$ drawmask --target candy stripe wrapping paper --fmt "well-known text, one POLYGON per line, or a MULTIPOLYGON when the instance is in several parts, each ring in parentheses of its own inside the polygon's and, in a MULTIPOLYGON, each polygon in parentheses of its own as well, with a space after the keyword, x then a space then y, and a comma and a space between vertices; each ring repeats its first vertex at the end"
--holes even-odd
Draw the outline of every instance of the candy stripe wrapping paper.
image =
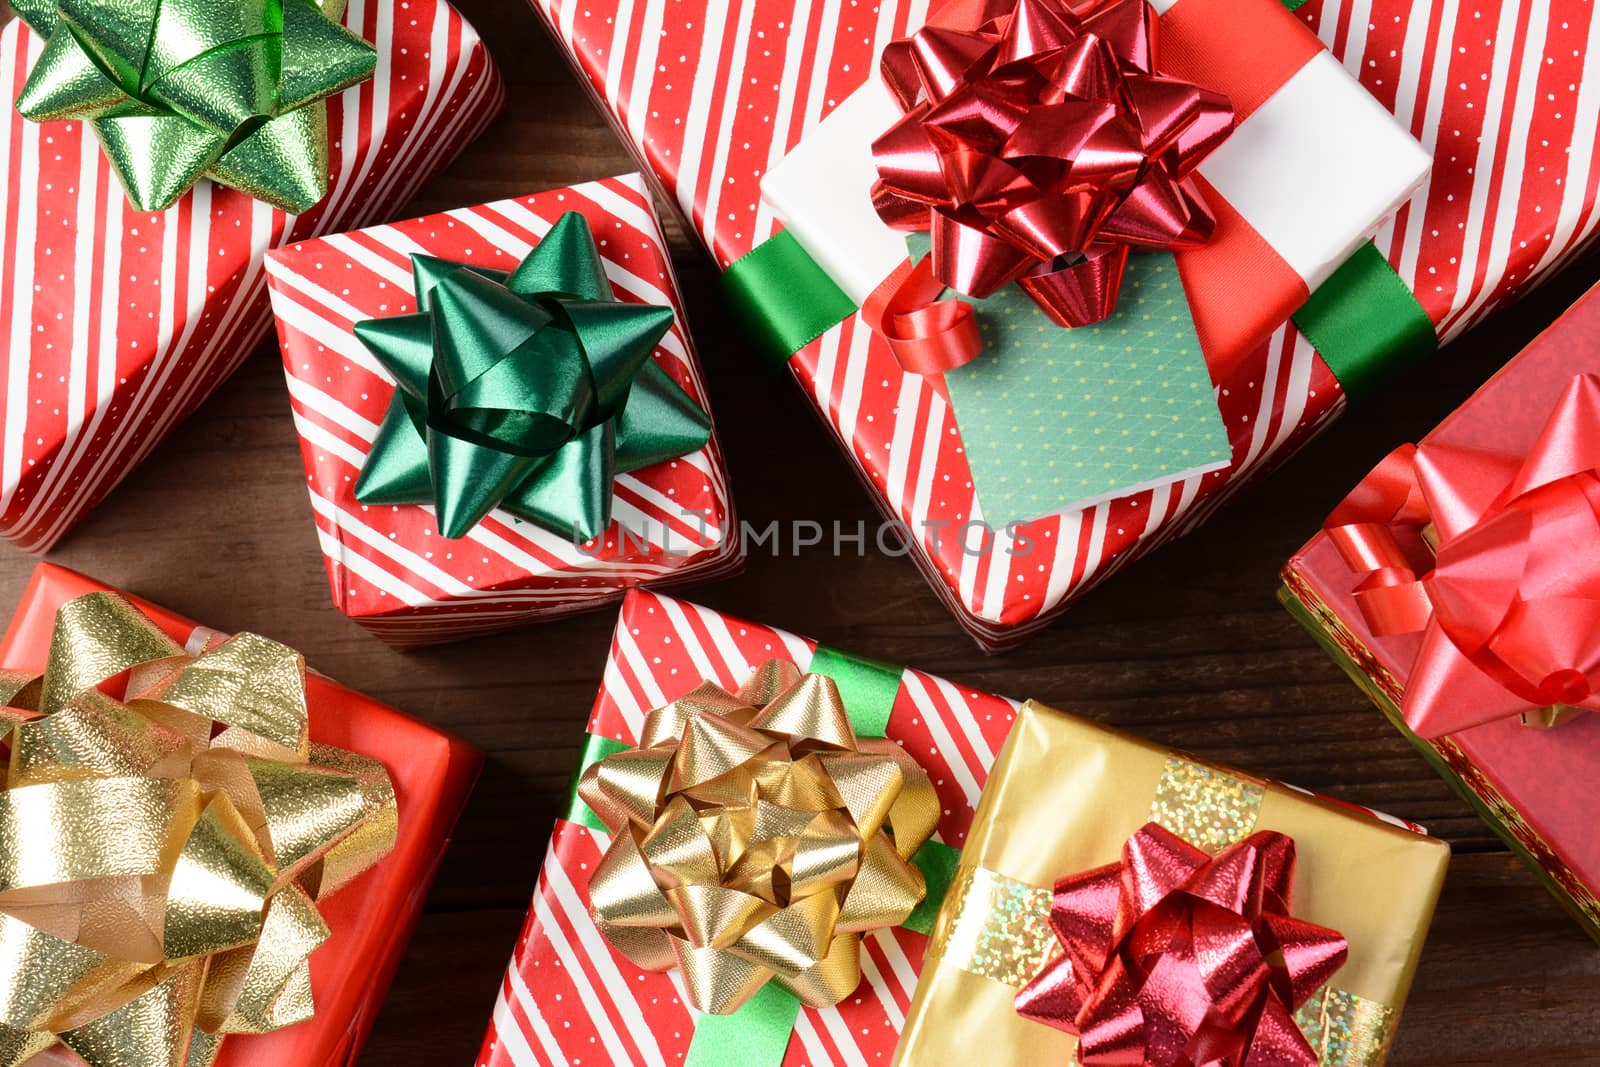
POLYGON ((0 187, 5 205, 0 215, 0 340, 6 385, 0 423, 0 535, 31 551, 48 549, 254 350, 270 328, 262 257, 269 248, 324 232, 364 225, 402 204, 485 128, 505 102, 499 75, 475 30, 444 0, 353 0, 344 21, 379 49, 377 75, 329 100, 332 181, 327 199, 304 215, 292 216, 206 181, 163 214, 139 213, 130 205, 93 135, 82 122, 30 123, 11 107, 41 50, 40 38, 17 19, 0 32, 0 79, 9 123, 0 140, 0 187))
POLYGON ((571 540, 497 509, 458 541, 439 537, 432 507, 362 505, 353 490, 393 391, 392 380, 351 331, 356 321, 408 313, 414 306, 410 256, 417 251, 484 267, 512 268, 567 210, 580 212, 591 225, 610 282, 622 300, 673 307, 677 319, 654 353, 655 361, 705 410, 710 410, 663 237, 643 178, 631 175, 334 236, 288 247, 269 256, 268 271, 289 389, 316 525, 337 605, 384 639, 403 646, 452 639, 605 604, 639 582, 699 580, 738 569, 742 558, 720 443, 616 478, 612 522, 601 544, 580 548, 571 540))
MULTIPOLYGON (((1600 13, 1581 1, 1488 0, 1470 5, 1448 0, 1313 0, 1297 10, 1335 55, 1435 158, 1429 181, 1375 236, 1376 246, 1418 298, 1442 341, 1455 336, 1576 256, 1600 223, 1594 131, 1600 118, 1600 13)), ((919 377, 903 373, 891 355, 854 316, 803 348, 788 365, 852 458, 859 475, 884 512, 916 532, 914 558, 969 633, 988 648, 1012 645, 1058 616, 1071 600, 1136 558, 1197 526, 1235 492, 1275 466, 1341 413, 1344 393, 1310 343, 1293 327, 1281 328, 1266 345, 1212 374, 1234 454, 1230 468, 1018 528, 1024 539, 998 534, 989 554, 962 551, 961 527, 981 519, 956 423, 947 401, 919 377)), ((636 0, 627 4, 533 0, 623 134, 659 179, 723 269, 780 228, 758 189, 761 176, 866 79, 884 45, 927 20, 926 0, 868 7, 825 0, 636 0)), ((974 526, 966 532, 978 549, 983 534, 974 526)))
MULTIPOLYGON (((585 825, 558 820, 526 920, 494 1007, 477 1067, 540 1067, 573 1063, 672 1066, 682 1063, 697 1025, 677 973, 643 973, 609 947, 588 911, 587 883, 610 839, 585 825)), ((803 670, 811 665, 816 642, 648 591, 633 591, 625 598, 588 732, 610 741, 633 744, 649 710, 681 695, 707 678, 734 688, 766 659, 787 658, 803 670)), ((988 773, 1018 713, 1019 702, 980 692, 910 668, 902 673, 885 734, 903 745, 928 771, 943 807, 936 839, 958 848, 964 845, 988 773)), ((917 983, 928 938, 897 927, 862 938, 862 985, 834 1009, 800 1011, 783 1063, 788 1067, 885 1065, 891 1060, 917 983)))

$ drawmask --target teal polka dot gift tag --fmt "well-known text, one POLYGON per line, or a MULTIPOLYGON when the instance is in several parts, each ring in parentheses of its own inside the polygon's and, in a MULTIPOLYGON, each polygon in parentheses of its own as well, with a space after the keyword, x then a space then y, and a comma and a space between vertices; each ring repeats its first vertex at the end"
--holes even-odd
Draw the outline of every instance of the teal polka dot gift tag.
POLYGON ((975 301, 985 351, 977 359, 945 376, 985 521, 995 527, 1082 507, 1226 466, 1232 454, 1173 256, 1167 252, 1130 255, 1116 311, 1100 324, 1069 329, 1054 325, 1016 285, 1008 286, 987 300, 975 301))

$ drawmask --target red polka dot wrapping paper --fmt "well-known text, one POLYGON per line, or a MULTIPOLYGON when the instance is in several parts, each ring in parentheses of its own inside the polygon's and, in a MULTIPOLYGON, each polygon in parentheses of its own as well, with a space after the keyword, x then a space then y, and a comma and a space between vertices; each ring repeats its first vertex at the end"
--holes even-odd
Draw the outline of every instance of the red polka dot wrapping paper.
POLYGON ((361 504, 353 490, 394 390, 392 379, 353 334, 354 322, 415 311, 410 256, 418 252, 477 266, 511 270, 566 211, 585 216, 618 299, 673 307, 677 319, 652 357, 704 410, 710 408, 662 233, 644 179, 631 175, 292 244, 270 254, 267 269, 292 409, 301 444, 312 510, 336 605, 344 612, 392 644, 408 646, 456 639, 613 603, 634 584, 701 580, 739 568, 742 557, 722 451, 715 436, 698 452, 617 477, 614 488, 612 524, 600 540, 585 547, 497 509, 459 541, 441 537, 431 507, 361 504))
POLYGON ((0 536, 32 552, 48 549, 91 509, 266 338, 270 325, 263 258, 270 247, 376 221, 406 201, 483 130, 504 105, 504 88, 487 50, 471 25, 443 0, 351 0, 344 23, 377 46, 376 76, 329 100, 331 192, 315 209, 294 217, 204 180, 165 213, 140 213, 130 205, 91 131, 81 122, 30 123, 11 107, 42 49, 42 39, 15 19, 0 32, 0 82, 7 105, 0 145, 0 371, 5 384, 0 413, 0 536))
MULTIPOLYGON (((1600 170, 1595 159, 1600 113, 1600 11, 1589 0, 1311 0, 1297 11, 1345 66, 1435 158, 1429 182, 1374 234, 1376 245, 1417 297, 1444 341, 1456 336, 1580 254, 1600 224, 1600 170)), ((943 395, 906 372, 855 316, 801 349, 788 366, 829 425, 882 510, 914 532, 912 557, 968 632, 990 650, 1016 644, 1063 613, 1074 599, 1132 561, 1201 524, 1234 494, 1274 468, 1341 413, 1344 393, 1319 356, 1291 324, 1246 356, 1210 370, 1233 451, 1230 467, 1071 513, 1031 522, 985 545, 975 495, 956 420, 943 395)), ((635 151, 723 268, 780 228, 760 196, 760 177, 867 78, 883 45, 926 21, 928 0, 868 4, 847 0, 530 0, 635 151)))
MULTIPOLYGON (((683 1063, 696 1023, 676 973, 644 973, 607 945, 589 913, 588 880, 608 844, 606 834, 558 819, 526 919, 495 1002, 477 1067, 602 1067, 625 1064, 670 1067, 683 1063)), ((780 658, 807 669, 817 646, 816 641, 647 591, 632 591, 624 600, 588 732, 634 745, 648 711, 679 697, 707 678, 733 690, 767 659, 780 658)), ((964 844, 989 772, 1016 718, 1020 703, 909 668, 904 670, 885 732, 926 767, 943 807, 937 839, 958 848, 964 844)), ((928 938, 897 927, 866 934, 861 945, 862 982, 854 994, 830 1009, 802 1009, 784 1058, 783 1067, 889 1067, 910 1006, 928 938)), ((1419 827, 1352 805, 1354 811, 1421 832, 1419 827)))

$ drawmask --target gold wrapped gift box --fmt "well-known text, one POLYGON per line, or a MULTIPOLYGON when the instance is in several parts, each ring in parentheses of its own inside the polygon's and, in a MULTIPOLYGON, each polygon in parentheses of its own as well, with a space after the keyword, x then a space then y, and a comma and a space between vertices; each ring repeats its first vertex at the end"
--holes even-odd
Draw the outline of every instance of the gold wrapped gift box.
POLYGON ((1450 848, 1442 841, 1279 783, 1255 779, 1188 759, 1155 745, 1030 702, 1024 706, 987 783, 954 883, 938 919, 895 1061, 902 1067, 982 1062, 990 1067, 1076 1064, 1076 1037, 1016 1014, 1014 996, 1060 948, 1047 922, 1051 888, 1060 879, 1119 861, 1127 839, 1147 822, 1156 821, 1210 854, 1263 829, 1293 836, 1299 853, 1292 908, 1296 917, 1341 932, 1349 943, 1348 961, 1295 1017, 1325 1067, 1376 1067, 1386 1057, 1444 878, 1450 848))

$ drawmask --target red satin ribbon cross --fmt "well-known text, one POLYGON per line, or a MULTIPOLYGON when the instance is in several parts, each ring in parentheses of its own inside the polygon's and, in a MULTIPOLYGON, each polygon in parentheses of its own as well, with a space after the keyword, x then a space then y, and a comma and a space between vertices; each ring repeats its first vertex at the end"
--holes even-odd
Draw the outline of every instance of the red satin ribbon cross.
POLYGON ((1289 915, 1295 864, 1294 839, 1273 831, 1260 831, 1212 857, 1153 821, 1136 832, 1124 846, 1122 861, 1063 880, 1055 886, 1050 922, 1065 951, 1017 995, 1019 1013, 1079 1036, 1078 1058, 1087 1067, 1316 1067, 1319 1058, 1293 1021, 1293 1013, 1343 965, 1348 952, 1344 937, 1289 915))

